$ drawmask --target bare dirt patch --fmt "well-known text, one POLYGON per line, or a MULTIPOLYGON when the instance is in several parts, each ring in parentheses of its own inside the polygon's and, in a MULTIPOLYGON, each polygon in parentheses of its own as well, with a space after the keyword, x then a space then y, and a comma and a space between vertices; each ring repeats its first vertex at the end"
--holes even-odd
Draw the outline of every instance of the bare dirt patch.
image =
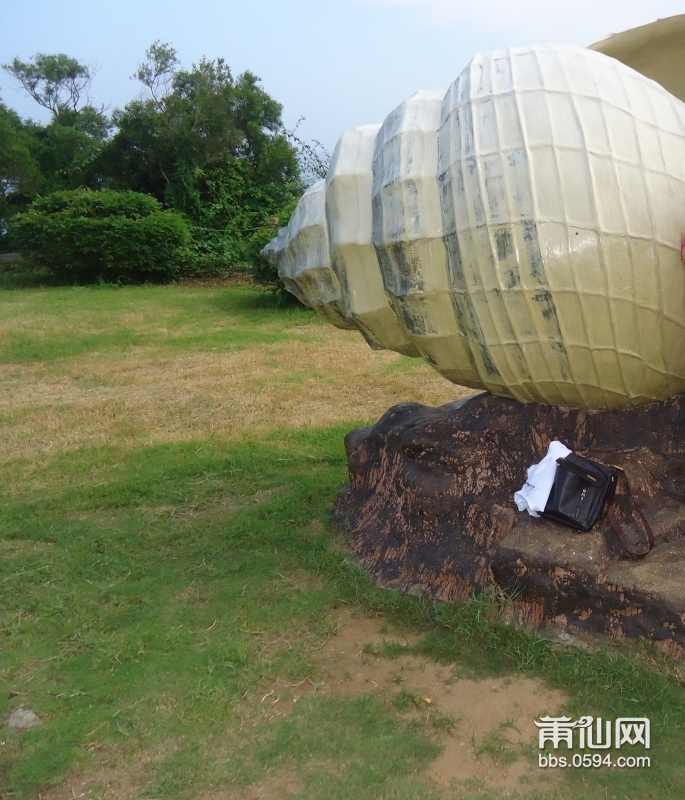
POLYGON ((201 795, 197 800, 290 800, 290 798, 301 798, 305 787, 301 779, 291 772, 284 770, 269 772, 260 781, 248 787, 228 789, 201 795))
MULTIPOLYGON (((537 746, 537 729, 533 722, 542 715, 558 713, 568 699, 563 693, 549 688, 540 680, 517 676, 478 679, 461 675, 458 664, 442 665, 412 653, 411 649, 420 639, 419 635, 390 629, 382 619, 356 616, 354 612, 344 612, 338 620, 338 631, 318 652, 316 673, 297 684, 280 681, 259 699, 259 713, 240 721, 245 727, 260 726, 285 718, 303 697, 314 695, 356 697, 362 694, 375 694, 383 698, 410 724, 442 746, 444 751, 428 768, 425 778, 445 789, 446 797, 453 797, 449 790, 462 786, 473 791, 483 790, 490 798, 525 793, 538 787, 540 776, 529 755, 537 746)), ((218 794, 217 798, 244 799, 289 797, 279 793, 281 774, 271 776, 235 794, 218 794)))
POLYGON ((117 753, 102 745, 93 745, 91 749, 97 758, 98 764, 85 771, 76 772, 56 787, 42 791, 39 796, 39 800, 74 800, 78 798, 86 798, 90 800, 132 800, 139 797, 141 790, 149 780, 157 762, 174 749, 173 744, 165 748, 151 748, 129 756, 117 753))
MULTIPOLYGON (((356 616, 354 612, 343 612, 338 621, 338 631, 317 651, 317 672, 297 685, 281 679, 257 701, 258 709, 240 722, 241 730, 268 725, 287 716, 298 701, 309 695, 356 697, 362 694, 378 694, 409 724, 444 747, 442 753, 429 767, 423 777, 443 790, 445 798, 453 797, 453 791, 461 787, 472 792, 482 791, 488 798, 516 795, 524 798, 527 792, 540 788, 540 777, 528 754, 536 748, 538 734, 533 721, 546 713, 557 714, 569 698, 538 680, 516 676, 478 679, 461 675, 458 665, 442 665, 411 653, 420 636, 389 629, 382 619, 356 616)), ((158 761, 168 755, 168 750, 150 750, 131 757, 121 756, 115 760, 103 745, 94 745, 99 764, 64 781, 58 788, 42 793, 43 800, 72 800, 77 797, 105 800, 125 800, 138 796, 155 772, 158 761)), ((246 787, 227 787, 210 791, 200 790, 191 796, 201 800, 283 800, 303 796, 305 777, 292 771, 267 770, 260 780, 246 787)))
POLYGON ((383 695, 409 719, 444 746, 443 754, 430 766, 427 776, 440 785, 448 787, 465 781, 483 782, 485 786, 505 793, 526 791, 535 773, 525 751, 537 743, 537 729, 533 723, 540 715, 557 713, 568 699, 563 693, 549 688, 540 680, 521 677, 475 679, 460 677, 457 665, 441 665, 408 652, 419 637, 385 629, 383 620, 358 617, 348 613, 341 617, 339 631, 322 649, 320 654, 321 674, 326 677, 324 685, 317 684, 316 690, 324 693, 351 696, 367 692, 383 695))

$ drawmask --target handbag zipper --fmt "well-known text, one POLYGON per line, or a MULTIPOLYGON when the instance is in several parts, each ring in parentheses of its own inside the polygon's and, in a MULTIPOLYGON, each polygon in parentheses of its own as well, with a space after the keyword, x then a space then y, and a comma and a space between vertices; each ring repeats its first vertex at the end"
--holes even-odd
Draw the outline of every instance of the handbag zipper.
POLYGON ((578 519, 582 506, 583 502, 587 493, 587 488, 583 488, 581 493, 577 507, 575 513, 575 518, 578 519))

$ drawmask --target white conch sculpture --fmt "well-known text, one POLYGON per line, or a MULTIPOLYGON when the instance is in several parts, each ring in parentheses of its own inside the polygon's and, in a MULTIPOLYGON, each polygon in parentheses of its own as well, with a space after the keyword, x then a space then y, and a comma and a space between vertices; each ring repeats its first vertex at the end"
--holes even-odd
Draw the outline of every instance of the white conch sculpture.
POLYGON ((328 231, 325 218, 325 182, 321 180, 314 184, 304 193, 291 217, 288 227, 280 229, 278 235, 262 250, 262 255, 269 260, 277 258, 281 277, 287 289, 304 304, 314 309, 330 323, 344 329, 354 329, 354 325, 345 315, 340 286, 337 276, 331 267, 328 231))
POLYGON ((446 92, 419 92, 392 112, 381 126, 367 126, 343 135, 335 150, 328 178, 306 192, 289 224, 264 250, 292 291, 337 326, 358 328, 370 344, 422 357, 449 381, 520 400, 596 409, 616 409, 664 399, 685 390, 685 269, 679 257, 685 228, 685 104, 656 83, 612 57, 576 46, 517 47, 476 56, 446 92))

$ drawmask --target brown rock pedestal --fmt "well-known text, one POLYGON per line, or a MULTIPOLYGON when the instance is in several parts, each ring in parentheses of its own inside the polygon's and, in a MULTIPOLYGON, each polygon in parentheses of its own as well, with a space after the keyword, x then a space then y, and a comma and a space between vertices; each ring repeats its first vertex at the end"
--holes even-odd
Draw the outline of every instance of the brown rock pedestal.
MULTIPOLYGON (((363 566, 385 586, 405 591, 420 591, 444 601, 464 599, 474 592, 493 585, 514 598, 515 613, 521 623, 554 624, 588 631, 647 638, 672 655, 685 658, 685 395, 627 411, 587 411, 516 402, 482 393, 435 409, 409 402, 391 408, 374 426, 353 431, 345 439, 351 483, 340 491, 333 515, 339 527, 350 535, 351 547, 363 566), (631 561, 604 517, 586 534, 517 511, 512 497, 525 481, 527 468, 541 459, 555 438, 579 454, 623 468, 634 499, 652 527, 656 546, 643 561, 631 561)), ((643 547, 643 531, 625 515, 625 532, 637 551, 643 547)), ((621 513, 620 490, 616 502, 621 513)))

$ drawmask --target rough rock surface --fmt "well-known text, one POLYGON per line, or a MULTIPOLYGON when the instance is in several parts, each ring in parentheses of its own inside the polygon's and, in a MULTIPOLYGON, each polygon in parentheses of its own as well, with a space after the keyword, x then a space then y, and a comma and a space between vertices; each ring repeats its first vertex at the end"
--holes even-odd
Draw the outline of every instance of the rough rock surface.
MULTIPOLYGON (((528 404, 482 394, 434 409, 410 402, 391 408, 374 427, 354 430, 345 439, 351 481, 340 493, 333 513, 339 527, 350 534, 351 547, 361 562, 383 585, 406 591, 422 591, 443 601, 465 599, 471 592, 494 585, 515 597, 513 609, 520 623, 550 624, 622 636, 648 638, 669 654, 685 659, 685 395, 633 409, 618 411, 592 411, 528 404), (623 468, 633 496, 652 528, 656 547, 643 561, 630 561, 604 517, 586 534, 517 511, 512 495, 525 481, 527 467, 543 458, 552 439, 559 439, 577 453, 623 468)), ((643 550, 643 531, 631 522, 629 497, 619 490, 616 501, 618 515, 635 550, 643 550)))
POLYGON ((39 717, 31 710, 19 707, 7 716, 5 720, 5 725, 21 730, 39 727, 42 723, 39 717))

